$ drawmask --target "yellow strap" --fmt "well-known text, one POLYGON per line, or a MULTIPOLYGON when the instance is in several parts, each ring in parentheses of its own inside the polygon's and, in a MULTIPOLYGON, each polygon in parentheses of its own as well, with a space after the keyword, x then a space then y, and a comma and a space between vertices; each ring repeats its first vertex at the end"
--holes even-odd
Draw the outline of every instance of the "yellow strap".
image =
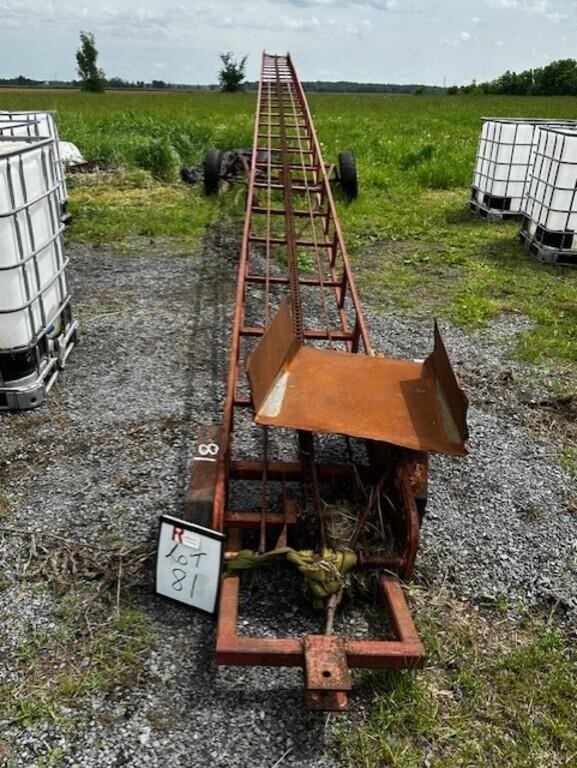
POLYGON ((240 550, 237 554, 235 559, 228 561, 227 566, 229 570, 246 570, 258 567, 284 555, 287 560, 295 565, 303 576, 308 587, 312 594, 315 607, 322 607, 324 600, 341 589, 344 582, 344 575, 353 569, 357 562, 357 556, 354 552, 346 550, 340 551, 324 548, 320 554, 310 550, 297 551, 289 547, 285 547, 260 554, 250 550, 240 550))

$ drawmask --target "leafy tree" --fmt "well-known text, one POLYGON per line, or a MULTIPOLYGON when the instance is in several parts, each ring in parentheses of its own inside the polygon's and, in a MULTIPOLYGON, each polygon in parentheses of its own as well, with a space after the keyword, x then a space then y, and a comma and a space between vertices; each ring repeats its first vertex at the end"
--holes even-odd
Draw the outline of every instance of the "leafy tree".
POLYGON ((106 88, 127 88, 134 87, 132 83, 119 77, 113 77, 106 80, 106 88))
POLYGON ((484 88, 484 92, 513 95, 528 95, 533 92, 534 74, 534 70, 527 70, 519 73, 507 71, 497 79, 487 84, 483 84, 484 88))
POLYGON ((81 90, 96 93, 102 93, 104 89, 105 78, 104 73, 97 65, 98 52, 96 48, 93 33, 81 32, 80 37, 81 44, 76 53, 77 71, 81 80, 81 90))
POLYGON ((219 55, 222 62, 222 67, 219 73, 219 83, 221 91, 230 92, 235 92, 239 90, 245 78, 247 56, 244 56, 240 61, 236 61, 233 57, 232 51, 219 55))
MULTIPOLYGON (((544 67, 526 70, 519 73, 507 71, 498 78, 488 82, 482 83, 477 87, 485 94, 522 95, 566 95, 577 96, 577 61, 573 59, 564 59, 552 62, 544 67)), ((463 86, 458 89, 461 94, 471 92, 471 86, 463 86)))
POLYGON ((577 95, 577 61, 574 59, 564 59, 552 62, 546 66, 535 71, 535 83, 534 92, 538 95, 577 95))

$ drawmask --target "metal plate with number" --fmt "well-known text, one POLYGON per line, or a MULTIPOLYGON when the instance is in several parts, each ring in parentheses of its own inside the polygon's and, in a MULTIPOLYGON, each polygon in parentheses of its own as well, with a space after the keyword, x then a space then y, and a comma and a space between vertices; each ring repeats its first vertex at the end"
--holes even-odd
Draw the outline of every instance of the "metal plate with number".
POLYGON ((217 606, 222 567, 224 535, 216 531, 166 515, 160 517, 156 572, 156 593, 209 613, 214 613, 217 606))

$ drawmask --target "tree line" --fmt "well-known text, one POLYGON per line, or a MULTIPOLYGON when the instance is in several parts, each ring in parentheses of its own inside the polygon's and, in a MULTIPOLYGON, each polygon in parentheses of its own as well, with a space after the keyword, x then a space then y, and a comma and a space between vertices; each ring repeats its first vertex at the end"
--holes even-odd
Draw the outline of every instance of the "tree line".
MULTIPOLYGON (((427 94, 442 94, 447 90, 440 86, 434 86, 415 84, 373 83, 369 83, 345 81, 302 81, 303 90, 310 92, 382 94, 414 94, 418 95, 427 94)), ((247 90, 258 90, 258 82, 248 82, 245 86, 247 90)))
MULTIPOLYGON (((439 86, 430 86, 391 84, 365 83, 342 81, 337 82, 325 81, 305 81, 301 84, 306 92, 385 94, 443 94, 446 90, 439 86)), ((118 77, 103 77, 101 82, 105 90, 115 89, 170 90, 189 90, 212 91, 223 90, 223 84, 198 84, 176 83, 155 79, 151 81, 138 80, 134 81, 118 77)), ((62 88, 82 88, 84 84, 82 80, 37 80, 20 75, 12 78, 0 78, 0 87, 35 88, 47 87, 62 88)), ((247 82, 238 87, 248 91, 257 91, 259 82, 247 82)))
MULTIPOLYGON (((538 96, 561 95, 577 96, 577 60, 570 58, 555 61, 543 67, 525 70, 519 73, 508 71, 494 80, 478 83, 474 80, 469 85, 446 88, 417 84, 365 83, 342 81, 303 81, 303 90, 312 92, 398 94, 481 94, 538 96)), ((39 81, 22 76, 0 79, 0 86, 31 87, 51 86, 62 87, 77 87, 90 92, 102 92, 106 89, 188 89, 233 91, 244 90, 257 90, 258 82, 245 82, 247 56, 237 61, 231 52, 220 54, 221 68, 218 75, 219 85, 206 86, 169 83, 163 80, 141 81, 129 81, 119 77, 107 78, 97 62, 98 55, 93 34, 86 32, 80 32, 80 45, 76 53, 77 71, 80 79, 71 81, 39 81)))
POLYGON ((525 70, 519 73, 507 71, 495 80, 479 83, 473 81, 470 85, 462 86, 453 86, 446 90, 449 95, 483 93, 481 94, 512 95, 559 96, 566 95, 577 96, 577 62, 574 58, 556 60, 543 67, 525 70))
MULTIPOLYGON (((230 92, 241 90, 257 90, 258 82, 245 83, 245 77, 247 56, 236 60, 231 52, 220 54, 221 68, 218 74, 218 85, 199 85, 177 84, 155 79, 150 82, 140 81, 131 81, 118 77, 107 78, 104 72, 98 65, 98 54, 93 33, 82 31, 80 35, 80 44, 75 56, 79 80, 65 81, 40 81, 22 76, 0 79, 0 86, 29 87, 79 87, 86 92, 101 93, 106 89, 177 89, 220 90, 230 92)), ((304 81, 303 86, 306 91, 345 93, 374 93, 393 94, 412 93, 417 95, 443 93, 444 89, 437 86, 366 83, 342 81, 335 82, 325 81, 304 81)))
MULTIPOLYGON (((133 81, 118 77, 104 78, 102 82, 104 89, 143 89, 162 90, 166 89, 175 90, 219 90, 219 86, 215 84, 209 85, 178 83, 171 83, 163 80, 141 81, 143 80, 133 81)), ((84 84, 82 80, 37 80, 20 75, 12 78, 0 78, 0 88, 7 88, 11 87, 20 88, 82 88, 84 84)))

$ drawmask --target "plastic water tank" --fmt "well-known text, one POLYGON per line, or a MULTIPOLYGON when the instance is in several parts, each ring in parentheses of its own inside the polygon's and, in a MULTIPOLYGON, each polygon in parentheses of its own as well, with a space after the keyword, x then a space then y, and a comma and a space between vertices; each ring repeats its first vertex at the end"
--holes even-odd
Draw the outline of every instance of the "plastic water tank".
POLYGON ((523 213, 523 198, 529 170, 532 164, 532 158, 539 126, 577 126, 577 121, 506 118, 484 118, 479 142, 473 182, 475 201, 487 206, 517 214, 523 213))
POLYGON ((31 121, 21 121, 17 122, 12 120, 6 120, 0 116, 0 136, 10 137, 25 136, 36 136, 35 129, 36 131, 36 123, 31 121))
POLYGON ((60 156, 58 144, 59 138, 57 125, 53 113, 46 111, 0 111, 0 136, 5 135, 24 137, 50 138, 54 143, 54 167, 59 186, 58 193, 60 203, 64 209, 67 199, 67 193, 65 175, 60 156))
POLYGON ((59 184, 55 174, 54 141, 50 139, 0 137, 0 352, 31 346, 44 334, 59 334, 61 308, 68 297, 65 272, 66 260, 63 253, 62 238, 63 225, 60 219, 59 200, 59 184))
MULTIPOLYGON (((547 233, 551 233, 551 242, 555 242, 555 233, 577 233, 577 127, 572 128, 552 127, 538 127, 532 166, 530 169, 523 204, 528 223, 528 231, 532 236, 539 228, 546 231, 542 236, 547 245, 547 233)), ((568 246, 568 238, 562 244, 563 249, 568 246)), ((577 241, 570 246, 573 250, 577 249, 577 241)))

